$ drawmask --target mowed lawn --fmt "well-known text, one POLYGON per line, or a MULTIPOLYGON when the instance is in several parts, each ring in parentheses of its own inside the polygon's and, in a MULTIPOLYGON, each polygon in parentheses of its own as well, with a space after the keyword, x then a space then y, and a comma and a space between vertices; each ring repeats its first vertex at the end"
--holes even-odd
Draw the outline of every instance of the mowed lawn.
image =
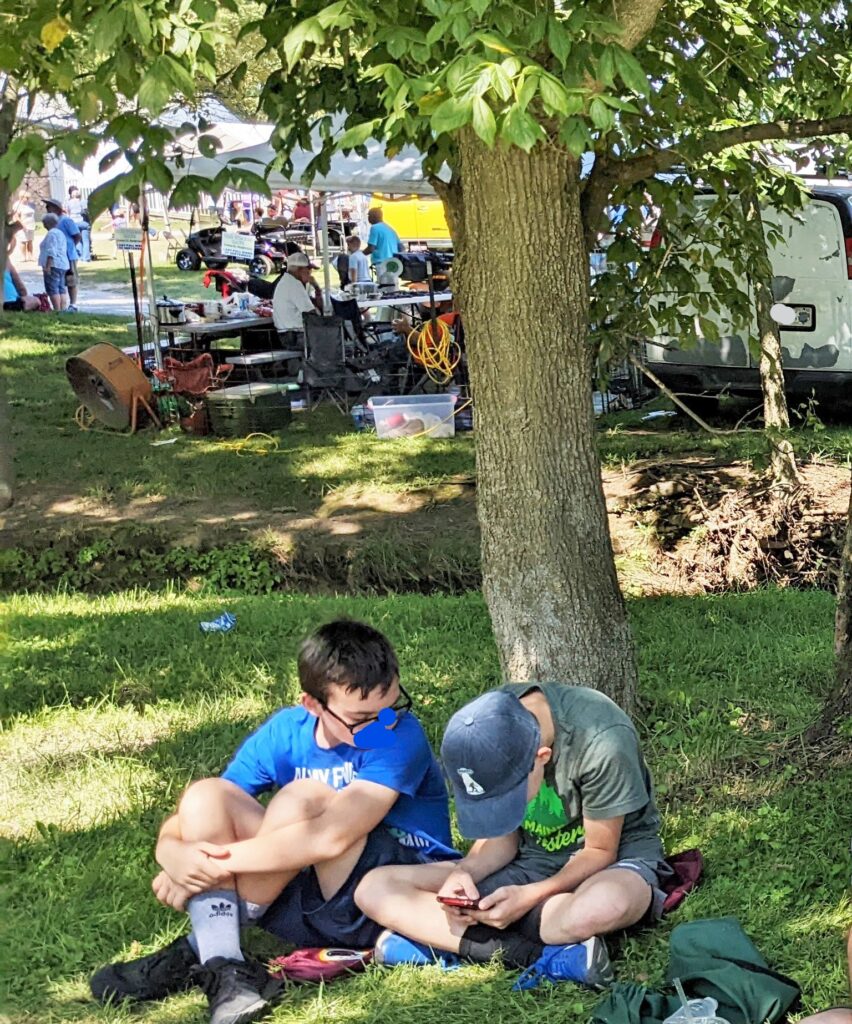
MULTIPOLYGON (((80 1021, 204 1022, 204 998, 195 993, 141 1010, 97 1008, 88 998, 86 977, 98 964, 152 950, 182 931, 184 918, 157 905, 149 890, 154 832, 189 780, 220 771, 242 736, 275 708, 297 697, 294 655, 298 639, 320 622, 343 613, 361 617, 387 632, 399 649, 404 679, 434 745, 451 711, 500 680, 485 607, 479 595, 343 599, 279 595, 262 597, 125 593, 104 598, 11 596, 0 603, 0 798, 2 926, 0 1014, 15 1024, 80 1021), (202 636, 197 623, 225 609, 235 611, 239 622, 233 634, 202 636)), ((630 603, 641 666, 641 701, 636 717, 658 785, 668 850, 700 846, 708 867, 703 887, 661 927, 629 937, 614 952, 620 980, 663 981, 670 928, 680 920, 735 914, 774 967, 798 978, 809 1010, 844 998, 843 932, 852 922, 849 894, 852 774, 848 760, 809 757, 794 738, 817 710, 831 672, 832 598, 821 592, 766 591, 737 597, 640 599, 630 603)), ((274 1013, 275 1022, 370 1024, 451 1024, 488 1019, 493 1024, 582 1024, 596 997, 569 985, 531 994, 511 994, 512 976, 494 965, 444 975, 434 969, 370 972, 323 987, 294 987, 274 1013)), ((268 953, 273 945, 255 936, 251 948, 268 953)))

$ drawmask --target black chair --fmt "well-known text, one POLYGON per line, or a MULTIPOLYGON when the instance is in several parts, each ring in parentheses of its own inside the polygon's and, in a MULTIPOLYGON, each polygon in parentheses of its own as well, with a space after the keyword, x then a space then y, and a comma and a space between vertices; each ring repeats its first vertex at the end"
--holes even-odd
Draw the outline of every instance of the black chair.
POLYGON ((303 313, 305 351, 303 370, 303 380, 308 412, 312 411, 313 405, 327 396, 342 413, 349 413, 349 395, 347 386, 351 375, 347 365, 344 343, 343 320, 337 316, 324 316, 311 313, 303 313))
POLYGON ((331 297, 333 313, 344 321, 351 340, 365 352, 377 344, 393 340, 393 327, 388 323, 370 323, 363 320, 356 298, 338 299, 331 297))

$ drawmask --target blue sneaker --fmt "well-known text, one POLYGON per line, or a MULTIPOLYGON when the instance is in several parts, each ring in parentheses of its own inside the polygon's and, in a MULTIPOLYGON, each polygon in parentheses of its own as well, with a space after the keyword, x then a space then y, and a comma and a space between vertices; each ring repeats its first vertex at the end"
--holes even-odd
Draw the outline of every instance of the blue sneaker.
POLYGON ((614 975, 605 943, 597 936, 583 942, 567 945, 545 945, 539 959, 522 973, 513 986, 513 992, 537 988, 544 980, 554 983, 567 981, 593 988, 605 988, 613 982, 614 975))
POLYGON ((437 965, 444 970, 453 970, 460 966, 459 956, 448 951, 434 949, 386 929, 381 933, 376 941, 374 953, 374 963, 389 967, 400 965, 420 966, 437 965))

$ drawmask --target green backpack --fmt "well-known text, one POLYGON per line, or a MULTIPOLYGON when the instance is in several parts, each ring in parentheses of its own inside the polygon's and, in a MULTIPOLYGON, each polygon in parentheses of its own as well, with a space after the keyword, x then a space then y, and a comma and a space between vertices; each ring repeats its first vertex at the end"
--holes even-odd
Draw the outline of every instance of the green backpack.
MULTIPOLYGON (((690 997, 711 997, 718 1002, 718 1015, 733 1024, 777 1024, 798 1002, 802 991, 795 981, 770 969, 736 919, 730 917, 687 922, 674 927, 670 939, 670 965, 667 973, 669 982, 679 977, 690 997)), ((594 1009, 591 1018, 592 1024, 657 1024, 680 1008, 680 1000, 674 995, 666 995, 632 983, 616 983, 594 1009)))

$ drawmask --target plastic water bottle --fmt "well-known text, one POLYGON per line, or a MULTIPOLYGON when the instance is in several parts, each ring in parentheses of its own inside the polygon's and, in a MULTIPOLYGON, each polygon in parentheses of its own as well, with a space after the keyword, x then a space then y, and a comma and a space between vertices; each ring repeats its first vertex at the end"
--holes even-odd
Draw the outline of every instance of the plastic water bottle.
POLYGON ((365 427, 365 413, 364 406, 359 404, 352 407, 351 410, 351 418, 356 431, 363 431, 365 427))
POLYGON ((214 620, 200 622, 200 628, 202 633, 207 634, 215 632, 229 632, 236 626, 236 616, 232 613, 228 612, 224 612, 214 620))

